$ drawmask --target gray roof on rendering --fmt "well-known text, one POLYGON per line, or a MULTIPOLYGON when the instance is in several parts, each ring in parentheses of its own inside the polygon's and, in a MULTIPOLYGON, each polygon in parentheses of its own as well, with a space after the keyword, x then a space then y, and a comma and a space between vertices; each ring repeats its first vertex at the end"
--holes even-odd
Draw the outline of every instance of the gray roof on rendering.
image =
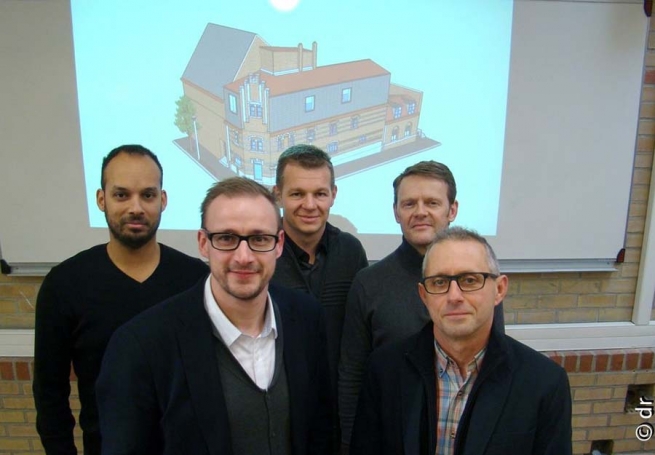
POLYGON ((223 86, 233 81, 246 56, 249 49, 257 35, 254 33, 210 23, 206 27, 191 57, 182 77, 197 86, 219 97, 223 98, 223 86))

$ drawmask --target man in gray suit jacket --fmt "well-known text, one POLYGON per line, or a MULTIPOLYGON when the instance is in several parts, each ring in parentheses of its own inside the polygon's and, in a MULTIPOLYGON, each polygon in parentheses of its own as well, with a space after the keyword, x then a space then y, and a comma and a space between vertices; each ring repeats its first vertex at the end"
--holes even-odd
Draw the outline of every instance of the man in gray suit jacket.
POLYGON ((198 233, 199 251, 209 262, 211 272, 207 280, 151 309, 118 330, 108 345, 97 387, 97 394, 103 438, 102 451, 104 455, 125 454, 225 454, 246 455, 275 454, 298 455, 331 453, 333 435, 330 388, 322 314, 318 301, 305 293, 269 286, 277 258, 282 252, 284 234, 274 197, 266 188, 251 180, 237 177, 219 182, 210 189, 202 205, 202 228, 198 233))
POLYGON ((351 440, 350 455, 434 455, 568 455, 572 454, 571 399, 567 375, 562 368, 541 354, 501 333, 493 322, 494 307, 500 303, 507 292, 508 277, 499 273, 496 257, 486 240, 475 232, 460 228, 450 228, 437 234, 425 257, 419 293, 432 321, 419 333, 405 340, 384 346, 373 353, 361 393, 351 440))

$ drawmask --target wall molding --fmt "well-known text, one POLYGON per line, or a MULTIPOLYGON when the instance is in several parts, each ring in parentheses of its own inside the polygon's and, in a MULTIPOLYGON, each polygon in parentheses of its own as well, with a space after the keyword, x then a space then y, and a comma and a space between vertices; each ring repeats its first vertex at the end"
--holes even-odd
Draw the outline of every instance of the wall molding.
MULTIPOLYGON (((506 330, 508 335, 541 352, 552 351, 564 351, 610 349, 627 349, 652 348, 655 344, 655 321, 651 321, 649 325, 636 325, 630 322, 586 323, 552 324, 537 324, 507 325, 506 330)), ((0 331, 0 357, 32 357, 34 350, 34 329, 7 329, 0 331)))

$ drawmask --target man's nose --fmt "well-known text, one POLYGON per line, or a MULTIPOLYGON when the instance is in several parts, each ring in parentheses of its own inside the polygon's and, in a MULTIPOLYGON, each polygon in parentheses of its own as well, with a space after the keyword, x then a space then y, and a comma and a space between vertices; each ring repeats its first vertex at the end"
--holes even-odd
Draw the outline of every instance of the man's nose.
POLYGON ((237 247, 233 252, 234 258, 236 261, 241 263, 246 262, 250 262, 252 259, 252 251, 249 246, 247 241, 245 239, 241 239, 237 247))
POLYGON ((419 215, 423 215, 427 213, 426 205, 422 202, 420 201, 416 203, 415 214, 419 215))
POLYGON ((140 198, 137 196, 135 196, 130 199, 130 205, 129 207, 130 213, 140 214, 144 212, 142 204, 140 198))
POLYGON ((309 194, 307 195, 306 195, 303 201, 303 207, 307 209, 314 209, 316 206, 316 201, 313 195, 309 194))
POLYGON ((450 282, 449 288, 447 294, 449 301, 463 301, 463 294, 461 289, 456 279, 452 278, 450 282))

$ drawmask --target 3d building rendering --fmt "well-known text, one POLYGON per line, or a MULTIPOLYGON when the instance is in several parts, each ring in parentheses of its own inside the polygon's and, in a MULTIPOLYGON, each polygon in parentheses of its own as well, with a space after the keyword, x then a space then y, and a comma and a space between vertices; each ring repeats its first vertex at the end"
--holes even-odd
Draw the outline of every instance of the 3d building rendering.
POLYGON ((317 66, 317 42, 307 49, 300 44, 296 47, 272 47, 255 33, 208 23, 182 76, 184 95, 178 102, 176 125, 189 136, 174 142, 209 172, 219 179, 234 175, 242 175, 269 185, 274 184, 277 157, 288 147, 297 143, 311 143, 330 153, 338 177, 354 174, 393 160, 438 146, 438 142, 424 136, 419 126, 423 92, 391 83, 391 72, 369 59, 317 66))

